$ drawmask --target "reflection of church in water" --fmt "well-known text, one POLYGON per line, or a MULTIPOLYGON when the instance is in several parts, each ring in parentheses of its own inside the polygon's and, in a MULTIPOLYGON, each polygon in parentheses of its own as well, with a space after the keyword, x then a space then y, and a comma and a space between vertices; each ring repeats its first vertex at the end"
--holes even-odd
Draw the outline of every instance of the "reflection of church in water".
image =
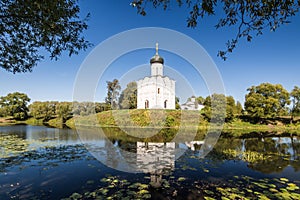
POLYGON ((138 170, 143 172, 146 173, 150 173, 150 177, 151 179, 150 184, 154 187, 158 187, 161 185, 162 181, 162 175, 166 175, 170 173, 175 167, 175 142, 161 143, 153 143, 137 142, 137 166, 138 170))
MULTIPOLYGON (((150 184, 154 187, 160 187, 162 183, 162 176, 171 174, 171 173, 175 168, 175 162, 177 154, 180 153, 180 148, 178 143, 172 142, 161 143, 153 142, 136 142, 137 147, 136 152, 137 156, 137 160, 136 164, 137 170, 146 173, 150 173, 150 184)), ((189 142, 185 142, 185 146, 195 152, 195 146, 204 144, 204 141, 191 141, 189 142)))
POLYGON ((116 140, 114 141, 106 141, 103 143, 97 143, 94 150, 99 156, 97 158, 108 166, 116 169, 135 172, 140 172, 145 173, 150 175, 150 184, 154 187, 160 187, 163 181, 163 176, 167 176, 172 174, 175 169, 175 165, 176 159, 180 157, 184 151, 189 149, 195 152, 195 147, 203 144, 203 141, 191 141, 183 143, 167 142, 128 142, 120 140, 116 140))

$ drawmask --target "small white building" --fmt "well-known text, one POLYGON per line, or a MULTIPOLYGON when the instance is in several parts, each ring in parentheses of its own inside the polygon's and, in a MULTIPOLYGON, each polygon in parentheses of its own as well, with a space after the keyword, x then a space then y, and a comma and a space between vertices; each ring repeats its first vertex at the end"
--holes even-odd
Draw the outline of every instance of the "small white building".
POLYGON ((200 109, 204 108, 204 106, 200 104, 197 103, 199 102, 197 102, 195 97, 193 96, 185 103, 180 105, 182 111, 183 110, 202 110, 200 109))
POLYGON ((168 77, 163 75, 164 60, 158 53, 158 44, 156 44, 156 53, 150 60, 151 76, 144 77, 143 79, 137 81, 137 109, 175 109, 175 80, 173 80, 168 77))

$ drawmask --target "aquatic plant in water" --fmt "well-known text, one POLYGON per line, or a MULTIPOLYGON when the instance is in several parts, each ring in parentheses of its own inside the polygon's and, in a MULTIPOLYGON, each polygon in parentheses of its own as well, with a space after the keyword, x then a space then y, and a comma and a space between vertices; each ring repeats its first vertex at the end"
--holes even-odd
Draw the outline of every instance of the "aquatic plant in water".
POLYGON ((125 179, 120 179, 116 176, 109 176, 105 178, 102 178, 99 182, 105 185, 93 191, 80 194, 76 192, 71 195, 71 196, 68 197, 63 199, 64 200, 87 199, 129 199, 127 200, 136 199, 147 199, 151 198, 151 195, 149 191, 149 186, 146 184, 141 183, 137 182, 136 183, 132 183, 125 179))

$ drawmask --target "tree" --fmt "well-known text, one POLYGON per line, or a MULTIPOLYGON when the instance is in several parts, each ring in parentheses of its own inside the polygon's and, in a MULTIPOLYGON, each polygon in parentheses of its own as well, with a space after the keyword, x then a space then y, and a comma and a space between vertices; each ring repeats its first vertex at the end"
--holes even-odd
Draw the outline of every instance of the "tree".
POLYGON ((100 103, 96 102, 95 105, 95 112, 97 113, 109 110, 111 109, 109 105, 105 103, 100 103))
POLYGON ((290 103, 289 97, 289 93, 284 89, 282 85, 278 84, 263 83, 257 86, 253 86, 247 89, 248 93, 245 98, 245 109, 249 115, 250 117, 259 118, 266 117, 266 118, 284 115, 287 114, 287 107, 290 103))
POLYGON ((242 105, 238 100, 236 103, 236 107, 235 114, 239 116, 242 115, 243 109, 242 105))
POLYGON ((235 115, 236 108, 235 103, 235 101, 233 97, 231 96, 227 96, 226 99, 226 121, 230 122, 231 121, 234 119, 235 115))
POLYGON ((7 114, 6 108, 3 107, 2 108, 0 104, 0 117, 4 117, 8 115, 7 114))
POLYGON ((180 98, 179 97, 175 97, 175 109, 179 110, 180 109, 181 109, 179 102, 180 102, 180 98))
POLYGON ((119 103, 121 108, 124 109, 132 109, 137 108, 137 83, 135 82, 131 82, 127 84, 127 86, 122 92, 119 99, 119 103))
POLYGON ((202 96, 200 96, 196 98, 196 102, 199 104, 203 105, 205 100, 202 96))
POLYGON ((35 118, 38 119, 42 119, 43 121, 47 121, 54 117, 55 117, 56 106, 58 102, 50 101, 45 102, 35 101, 37 102, 33 102, 29 107, 30 115, 35 118))
POLYGON ((290 95, 292 99, 291 117, 291 120, 293 120, 294 116, 299 115, 300 113, 300 88, 297 86, 295 86, 291 92, 290 95))
POLYGON ((105 98, 105 102, 110 105, 112 109, 116 109, 117 108, 117 104, 120 90, 121 90, 121 87, 118 80, 116 79, 115 78, 112 82, 108 81, 107 82, 107 97, 105 98))
POLYGON ((92 114, 96 112, 96 106, 94 102, 73 102, 73 108, 72 112, 74 115, 78 115, 85 116, 92 114))
POLYGON ((207 120, 211 120, 213 116, 215 122, 219 123, 220 122, 224 122, 224 121, 226 117, 226 98, 224 94, 212 94, 212 95, 205 98, 203 111, 204 115, 207 120), (212 106, 214 106, 214 107, 212 110, 212 106), (214 113, 211 111, 214 110, 214 113), (211 103, 213 102, 214 104, 211 103))
POLYGON ((89 14, 82 21, 79 16, 80 10, 76 0, 54 0, 48 1, 26 0, 0 0, 0 66, 9 72, 16 73, 32 71, 32 68, 45 57, 41 53, 41 48, 42 49, 49 53, 51 59, 57 60, 65 50, 69 56, 76 54, 81 50, 87 49, 91 44, 82 37, 82 32, 88 28, 86 21, 88 20, 89 14))
POLYGON ((60 102, 58 103, 57 103, 55 112, 58 117, 61 118, 63 124, 64 123, 65 123, 67 119, 69 119, 72 115, 72 103, 70 102, 60 102))
POLYGON ((227 97, 223 94, 212 94, 212 95, 205 98, 204 103, 203 101, 204 107, 203 112, 206 119, 211 120, 212 114, 211 112, 212 100, 214 101, 214 105, 212 106, 215 106, 214 111, 215 109, 214 117, 217 122, 222 122, 225 120, 226 122, 230 122, 234 119, 235 115, 236 106, 235 105, 235 101, 233 97, 231 96, 227 96, 227 97))
MULTIPOLYGON (((223 15, 215 26, 218 29, 224 27, 236 28, 236 33, 235 37, 227 42, 225 51, 219 51, 217 55, 226 60, 226 53, 231 53, 237 45, 239 39, 244 38, 249 42, 251 41, 253 36, 262 35, 264 30, 267 29, 274 31, 282 25, 290 22, 289 19, 299 11, 300 5, 299 1, 280 1, 276 0, 262 1, 245 1, 223 0, 218 1, 214 0, 177 0, 176 2, 180 7, 186 5, 190 11, 187 20, 187 26, 193 28, 197 26, 200 18, 215 15, 217 11, 223 10, 223 15)), ((138 13, 142 15, 146 15, 146 5, 153 5, 154 8, 161 7, 165 10, 171 6, 171 0, 132 0, 131 5, 137 8, 138 13)))
POLYGON ((30 99, 27 95, 23 93, 16 92, 14 93, 10 93, 6 96, 2 97, 0 97, 0 108, 2 115, 7 116, 12 116, 16 119, 26 119, 28 116, 28 106, 27 106, 30 101, 30 99))

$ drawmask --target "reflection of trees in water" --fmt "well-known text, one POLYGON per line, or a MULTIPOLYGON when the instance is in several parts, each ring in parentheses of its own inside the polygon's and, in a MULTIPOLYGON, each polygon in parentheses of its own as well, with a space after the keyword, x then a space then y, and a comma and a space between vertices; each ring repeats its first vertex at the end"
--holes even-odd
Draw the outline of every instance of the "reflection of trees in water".
POLYGON ((210 159, 214 162, 223 162, 228 159, 230 159, 230 156, 224 153, 224 150, 228 149, 241 150, 242 150, 243 146, 243 141, 239 139, 235 138, 222 138, 221 136, 211 152, 207 155, 209 159, 210 159))
POLYGON ((294 160, 293 161, 292 160, 290 164, 294 169, 296 171, 300 171, 300 160, 294 160))
POLYGON ((300 143, 299 138, 295 137, 271 137, 267 138, 249 138, 245 139, 231 138, 220 138, 218 142, 215 146, 213 151, 209 153, 209 158, 213 160, 219 160, 219 161, 231 159, 246 159, 245 161, 248 161, 248 167, 253 169, 264 173, 281 172, 285 168, 290 165, 297 171, 300 170, 299 163, 299 155, 300 143), (251 161, 244 157, 250 156, 251 161))
MULTIPOLYGON (((132 152, 135 156, 136 150, 136 143, 131 142, 127 141, 119 140, 113 140, 111 141, 107 141, 106 140, 105 145, 103 150, 106 151, 106 165, 113 168, 118 169, 118 166, 123 163, 122 162, 119 158, 123 158, 125 162, 129 163, 130 164, 134 163, 133 160, 134 158, 132 152)), ((132 167, 134 166, 133 164, 132 167)))
POLYGON ((153 130, 153 128, 123 128, 112 127, 108 128, 102 128, 103 132, 108 139, 112 140, 116 140, 136 142, 140 141, 145 142, 171 142, 174 140, 176 135, 176 142, 180 143, 181 142, 191 141, 196 140, 204 140, 206 132, 207 131, 195 131, 194 128, 183 128, 179 129, 175 128, 167 128, 157 129, 153 130), (139 136, 149 135, 149 137, 141 137, 139 136), (157 133, 153 136, 152 134, 153 132, 157 133), (137 137, 133 137, 134 134, 137 137))
POLYGON ((118 140, 113 143, 122 149, 129 152, 136 153, 137 150, 135 149, 137 149, 136 142, 130 142, 122 140, 118 140))
POLYGON ((269 153, 273 153, 273 154, 278 152, 278 148, 276 148, 276 142, 270 138, 249 138, 245 140, 245 149, 251 151, 256 151, 264 154, 266 153, 271 154, 269 153))
POLYGON ((23 128, 26 126, 22 125, 15 125, 13 126, 6 126, 0 127, 0 137, 4 135, 15 135, 17 136, 21 139, 26 139, 26 129, 23 128))
POLYGON ((292 137, 291 140, 291 144, 293 151, 293 152, 292 156, 293 160, 298 160, 299 162, 300 158, 300 142, 296 137, 292 137))
POLYGON ((54 140, 66 142, 76 142, 79 140, 78 135, 75 130, 69 129, 49 128, 50 127, 41 126, 21 125, 13 125, 15 126, 1 127, 0 132, 0 137, 6 135, 13 135, 21 139, 25 140, 29 140, 44 141, 49 140, 54 141, 54 140))
MULTIPOLYGON (((299 170, 300 167, 296 166, 299 162, 299 155, 300 143, 298 138, 278 137, 258 137, 254 138, 247 138, 243 139, 239 138, 220 138, 213 150, 208 156, 209 158, 218 162, 233 159, 241 159, 246 161, 250 164, 248 166, 253 169, 259 171, 266 173, 276 172, 280 172, 289 165, 293 166, 295 170, 299 170), (227 150, 233 150, 231 151, 226 151, 227 150)), ((117 138, 115 136, 126 135, 119 138, 123 139, 117 139, 117 142, 120 148, 126 151, 136 152, 135 144, 132 141, 138 141, 149 142, 153 141, 160 142, 165 142, 173 138, 177 132, 173 129, 163 129, 160 133, 150 138, 141 139, 132 137, 126 137, 127 133, 120 133, 120 130, 115 130, 113 137, 110 137, 113 142, 117 138), (132 142, 128 142, 127 138, 132 142)), ((199 151, 202 145, 194 144, 192 149, 199 151)), ((143 131, 143 129, 137 129, 134 131, 143 131)))
POLYGON ((290 161, 278 156, 273 156, 261 161, 260 160, 254 163, 249 163, 248 166, 250 168, 259 171, 263 173, 268 174, 276 172, 282 172, 284 168, 286 168, 290 163, 290 161))
POLYGON ((115 140, 128 141, 135 142, 139 141, 148 142, 168 142, 172 140, 175 136, 176 135, 178 130, 177 129, 169 128, 157 129, 153 130, 152 128, 127 128, 123 130, 119 128, 102 128, 103 132, 104 132, 105 136, 111 140, 115 140), (139 137, 142 135, 150 135, 150 137, 139 137), (157 134, 153 135, 153 133, 154 132, 157 134), (136 136, 137 137, 133 137, 132 135, 136 136))
POLYGON ((256 170, 266 173, 279 172, 283 171, 283 169, 290 165, 293 166, 294 170, 299 171, 300 167, 296 165, 299 164, 299 156, 297 152, 299 151, 300 143, 298 139, 291 137, 279 137, 275 138, 267 138, 261 141, 262 142, 264 147, 265 147, 265 153, 264 151, 265 156, 268 156, 268 159, 264 160, 263 162, 259 162, 256 164, 250 167, 256 170))

